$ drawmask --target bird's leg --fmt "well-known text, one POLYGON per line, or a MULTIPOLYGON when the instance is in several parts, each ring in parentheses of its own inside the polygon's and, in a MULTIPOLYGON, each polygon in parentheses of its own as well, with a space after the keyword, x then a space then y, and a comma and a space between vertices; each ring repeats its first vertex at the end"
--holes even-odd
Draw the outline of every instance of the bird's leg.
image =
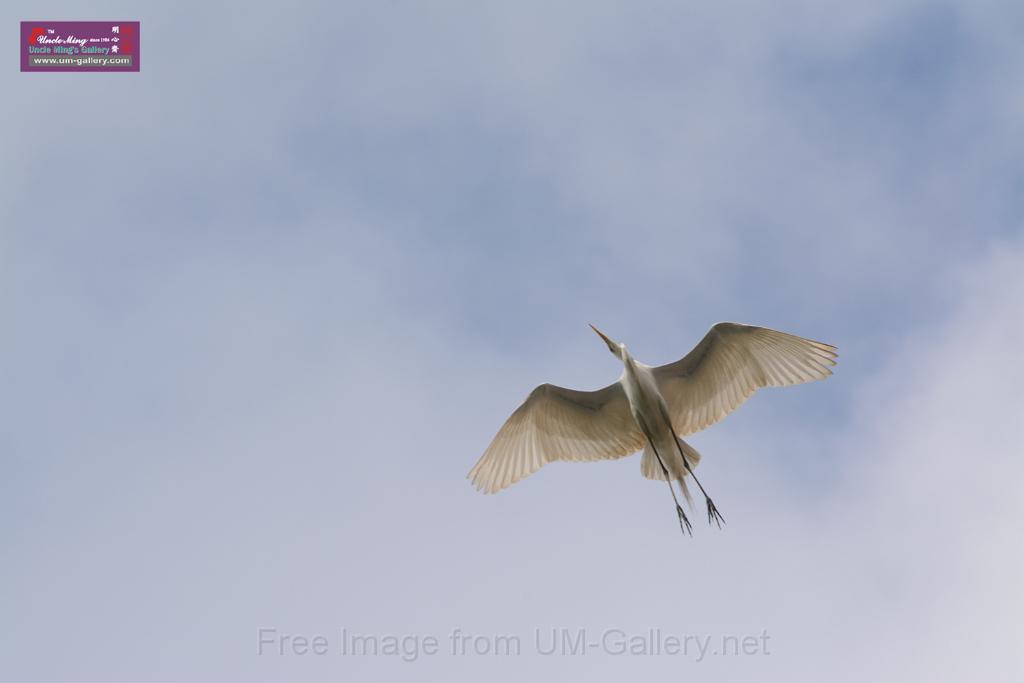
POLYGON ((666 477, 666 481, 670 489, 676 508, 677 515, 679 520, 680 526, 683 533, 692 536, 692 526, 679 502, 674 489, 671 484, 672 478, 663 460, 654 445, 653 441, 650 441, 652 448, 666 477))
POLYGON ((684 535, 689 534, 692 538, 692 526, 679 502, 672 484, 672 478, 666 466, 664 461, 658 452, 653 440, 642 422, 639 424, 647 437, 652 449, 658 460, 664 474, 676 507, 676 511, 681 529, 684 535))
POLYGON ((725 521, 695 475, 681 448, 678 438, 674 438, 680 456, 687 471, 699 488, 706 500, 708 519, 709 525, 713 522, 720 528, 725 521))

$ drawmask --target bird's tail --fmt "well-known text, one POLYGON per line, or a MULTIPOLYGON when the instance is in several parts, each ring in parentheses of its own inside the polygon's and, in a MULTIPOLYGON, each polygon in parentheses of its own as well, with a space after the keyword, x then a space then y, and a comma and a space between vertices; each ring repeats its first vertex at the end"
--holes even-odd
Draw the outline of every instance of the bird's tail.
MULTIPOLYGON (((673 479, 677 481, 689 506, 692 508, 692 499, 685 481, 688 474, 679 456, 679 451, 671 445, 670 440, 666 445, 659 444, 658 452, 665 461, 665 465, 673 479)), ((641 471, 644 477, 650 479, 664 481, 666 477, 658 458, 648 442, 645 448, 641 460, 641 471)), ((695 469, 701 459, 700 453, 682 439, 678 439, 681 450, 684 454, 691 469, 695 469)))

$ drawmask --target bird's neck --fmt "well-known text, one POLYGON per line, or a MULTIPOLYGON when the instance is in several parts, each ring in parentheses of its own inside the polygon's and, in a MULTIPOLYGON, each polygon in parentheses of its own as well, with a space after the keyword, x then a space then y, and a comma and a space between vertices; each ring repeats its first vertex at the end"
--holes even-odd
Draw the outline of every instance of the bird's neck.
POLYGON ((635 362, 633 358, 628 352, 628 351, 623 350, 622 360, 624 367, 627 372, 635 372, 636 367, 635 362))

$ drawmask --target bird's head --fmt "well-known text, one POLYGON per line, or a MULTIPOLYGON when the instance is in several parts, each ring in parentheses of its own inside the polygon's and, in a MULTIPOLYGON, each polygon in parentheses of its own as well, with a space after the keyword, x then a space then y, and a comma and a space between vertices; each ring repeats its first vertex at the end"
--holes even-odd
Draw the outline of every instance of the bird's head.
POLYGON ((612 340, 594 326, 591 324, 590 326, 599 337, 604 341, 611 353, 624 362, 626 358, 626 349, 624 344, 612 340))

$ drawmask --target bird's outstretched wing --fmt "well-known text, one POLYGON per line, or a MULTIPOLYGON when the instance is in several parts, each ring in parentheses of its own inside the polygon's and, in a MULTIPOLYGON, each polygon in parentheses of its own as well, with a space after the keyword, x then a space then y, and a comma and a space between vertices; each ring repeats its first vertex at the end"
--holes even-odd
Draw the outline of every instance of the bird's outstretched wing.
POLYGON ((596 391, 586 392, 567 389, 549 384, 539 385, 504 424, 468 476, 476 488, 487 493, 493 493, 505 488, 550 462, 557 460, 586 461, 619 458, 643 448, 644 438, 631 415, 627 398, 621 385, 616 383, 596 391))
POLYGON ((697 346, 679 361, 652 369, 657 383, 666 401, 675 432, 682 436, 701 430, 718 421, 744 403, 756 389, 769 386, 786 386, 825 378, 831 374, 829 367, 835 365, 836 350, 833 346, 765 328, 732 323, 715 324, 697 346))

